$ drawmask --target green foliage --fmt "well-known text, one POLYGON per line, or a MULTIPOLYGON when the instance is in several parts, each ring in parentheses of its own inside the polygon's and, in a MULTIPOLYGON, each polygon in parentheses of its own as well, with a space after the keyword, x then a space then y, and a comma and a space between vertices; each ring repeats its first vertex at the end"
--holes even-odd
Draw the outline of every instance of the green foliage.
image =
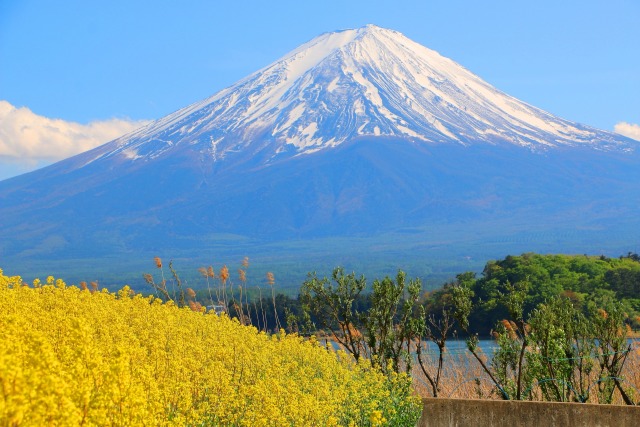
MULTIPOLYGON (((518 400, 532 398, 532 393, 539 392, 542 399, 553 401, 567 401, 584 402, 588 400, 591 387, 590 375, 595 368, 600 379, 597 384, 598 402, 611 403, 616 389, 627 404, 634 404, 628 390, 623 387, 621 373, 631 347, 627 340, 626 314, 622 303, 610 298, 612 293, 605 293, 590 300, 585 309, 578 308, 567 298, 557 298, 537 306, 525 320, 521 316, 526 287, 513 287, 511 293, 503 297, 500 303, 507 307, 512 317, 498 323, 493 333, 498 347, 488 365, 484 362, 477 349, 477 337, 472 335, 468 341, 468 348, 505 398, 518 400)), ((457 291, 463 306, 468 306, 470 293, 457 291)), ((464 308, 462 315, 469 310, 464 308)))
POLYGON ((529 343, 529 330, 524 319, 524 307, 530 285, 526 279, 513 285, 508 281, 505 285, 506 293, 501 293, 499 302, 506 307, 512 320, 504 321, 500 324, 497 332, 498 350, 494 356, 492 363, 498 378, 506 391, 520 401, 524 385, 522 381, 526 381, 524 361, 525 352, 529 343))
POLYGON ((303 283, 299 297, 304 315, 307 331, 315 331, 318 327, 328 329, 334 340, 342 346, 358 360, 366 350, 362 332, 362 319, 354 304, 366 286, 366 280, 364 276, 356 277, 355 273, 345 274, 344 269, 339 267, 333 270, 331 281, 327 278, 318 278, 316 273, 310 273, 307 280, 303 283), (316 327, 312 322, 312 313, 319 323, 316 327))
POLYGON ((625 263, 614 269, 609 270, 604 273, 604 279, 611 290, 615 291, 618 296, 624 298, 636 298, 640 297, 640 262, 625 262, 625 263))
POLYGON ((619 390, 627 404, 633 404, 622 386, 619 379, 624 364, 631 347, 627 340, 627 334, 628 330, 625 321, 627 315, 622 304, 609 294, 596 296, 588 302, 587 309, 588 315, 591 321, 592 336, 596 338, 595 350, 598 357, 601 378, 609 379, 612 381, 603 381, 598 384, 598 391, 602 402, 611 403, 615 387, 619 390))
POLYGON ((530 377, 540 379, 551 378, 555 381, 540 383, 540 390, 546 400, 559 401, 573 401, 582 402, 588 399, 589 385, 588 378, 594 367, 594 358, 584 356, 594 354, 595 344, 590 318, 576 308, 568 298, 557 298, 546 304, 542 304, 533 311, 529 319, 529 325, 532 331, 530 338, 532 346, 538 351, 527 353, 528 373, 530 377))
MULTIPOLYGON (((577 307, 582 307, 589 295, 599 294, 609 290, 615 298, 622 301, 628 316, 626 321, 634 327, 640 327, 640 318, 636 319, 640 305, 636 300, 640 299, 640 263, 637 255, 632 253, 624 257, 616 258, 562 255, 544 255, 527 253, 520 256, 508 256, 503 260, 487 262, 480 278, 473 277, 473 273, 465 273, 464 282, 466 287, 471 288, 474 295, 472 301, 474 309, 469 313, 470 333, 487 336, 490 330, 498 321, 510 317, 509 306, 501 303, 501 298, 509 293, 511 284, 527 284, 527 291, 522 302, 522 317, 526 318, 538 305, 555 298, 562 296, 569 298, 577 307)), ((458 275, 458 282, 462 276, 458 275)))
POLYGON ((419 279, 411 280, 407 286, 405 272, 399 271, 395 281, 387 277, 382 280, 374 280, 371 298, 371 306, 367 313, 361 318, 366 332, 366 342, 373 364, 384 369, 390 364, 393 371, 399 372, 403 365, 406 371, 411 372, 411 342, 422 333, 423 324, 415 315, 421 311, 416 305, 421 294, 421 283, 419 279))
POLYGON ((473 298, 476 296, 472 286, 475 284, 475 274, 471 273, 465 273, 457 276, 457 282, 451 288, 453 304, 455 308, 454 312, 454 316, 463 330, 468 331, 469 327, 469 317, 473 308, 473 298))
POLYGON ((300 299, 303 315, 309 331, 315 330, 319 327, 328 330, 332 339, 352 355, 357 360, 364 357, 370 360, 373 365, 386 372, 411 371, 411 345, 422 333, 424 326, 422 319, 423 310, 418 304, 422 286, 420 280, 410 280, 407 284, 405 272, 399 271, 395 280, 388 277, 373 282, 372 290, 369 296, 366 310, 358 309, 358 303, 366 286, 365 276, 356 277, 355 273, 345 274, 344 269, 339 267, 333 270, 331 281, 327 278, 319 279, 315 273, 311 273, 301 288, 300 299), (314 324, 313 319, 319 324, 314 324))
MULTIPOLYGON (((627 339, 628 328, 637 321, 633 302, 621 300, 620 296, 635 286, 632 272, 640 269, 639 261, 632 256, 617 258, 525 254, 519 257, 509 256, 503 260, 488 262, 481 278, 476 279, 472 272, 457 276, 456 282, 443 288, 442 292, 448 292, 456 308, 454 312, 461 329, 468 334, 467 346, 505 399, 526 399, 537 393, 545 400, 585 402, 591 389, 590 374, 595 371, 600 379, 597 384, 598 402, 611 403, 616 389, 627 404, 634 404, 630 394, 623 386, 620 375, 630 348, 627 339), (478 331, 488 330, 487 319, 496 327, 492 332, 498 347, 488 365, 478 350, 478 331)), ((432 298, 434 303, 444 297, 436 291, 437 298, 432 298)))
POLYGON ((523 369, 527 368, 521 364, 520 356, 526 348, 526 341, 520 333, 515 323, 506 321, 498 325, 495 332, 496 342, 498 347, 492 358, 490 366, 496 379, 506 394, 511 397, 519 400, 523 390, 523 386, 529 386, 528 377, 525 377, 525 385, 522 384, 523 369))

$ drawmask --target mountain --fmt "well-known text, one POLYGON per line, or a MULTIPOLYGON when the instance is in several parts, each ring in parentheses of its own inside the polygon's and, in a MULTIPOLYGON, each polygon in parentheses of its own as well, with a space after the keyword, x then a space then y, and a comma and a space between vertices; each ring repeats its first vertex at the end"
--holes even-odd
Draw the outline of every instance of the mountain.
POLYGON ((311 271, 319 261, 343 265, 361 258, 400 264, 409 258, 426 260, 424 270, 434 271, 429 259, 499 256, 516 250, 611 251, 622 253, 635 249, 639 236, 640 166, 637 141, 556 117, 497 90, 461 66, 391 30, 370 25, 362 28, 323 34, 230 87, 111 142, 38 171, 0 182, 0 263, 16 268, 43 269, 53 265, 64 273, 87 277, 98 260, 112 260, 125 275, 153 254, 204 261, 239 252, 269 264, 287 262, 311 271))

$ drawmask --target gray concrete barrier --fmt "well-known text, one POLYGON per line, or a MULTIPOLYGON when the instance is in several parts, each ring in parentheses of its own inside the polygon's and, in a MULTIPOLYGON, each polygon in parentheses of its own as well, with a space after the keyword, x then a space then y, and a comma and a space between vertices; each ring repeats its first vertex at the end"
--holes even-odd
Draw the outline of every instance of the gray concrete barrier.
POLYGON ((424 402, 422 415, 418 423, 418 427, 483 427, 487 426, 496 427, 502 426, 515 427, 541 427, 545 426, 598 427, 610 426, 623 427, 640 427, 640 407, 634 406, 601 405, 591 404, 544 402, 456 399, 455 399, 427 398, 422 401, 424 402))

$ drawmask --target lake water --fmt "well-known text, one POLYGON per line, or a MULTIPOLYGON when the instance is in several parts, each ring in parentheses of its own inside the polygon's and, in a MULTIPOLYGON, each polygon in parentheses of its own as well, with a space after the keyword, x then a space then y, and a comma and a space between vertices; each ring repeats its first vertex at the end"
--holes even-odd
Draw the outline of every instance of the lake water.
MULTIPOLYGON (((466 341, 461 339, 451 339, 446 342, 446 357, 453 357, 458 358, 466 356, 473 357, 467 348, 466 341)), ((480 339, 478 342, 478 347, 486 356, 490 358, 498 348, 497 341, 490 339, 480 339)), ((423 358, 429 357, 434 361, 438 359, 439 355, 439 351, 437 345, 431 341, 426 344, 426 351, 423 351, 423 358)), ((627 341, 632 345, 632 349, 640 348, 640 338, 631 338, 627 341)), ((334 342, 330 341, 335 350, 340 347, 334 342)))

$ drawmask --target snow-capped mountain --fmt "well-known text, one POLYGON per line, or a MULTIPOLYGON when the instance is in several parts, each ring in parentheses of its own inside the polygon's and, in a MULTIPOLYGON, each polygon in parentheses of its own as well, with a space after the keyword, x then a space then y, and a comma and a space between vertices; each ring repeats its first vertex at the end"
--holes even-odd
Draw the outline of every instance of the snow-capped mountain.
POLYGON ((105 145, 35 172, 0 182, 0 262, 21 266, 43 259, 74 260, 75 265, 100 257, 145 259, 142 253, 190 257, 227 253, 245 242, 244 255, 283 258, 295 261, 304 252, 333 258, 364 256, 371 250, 384 251, 387 262, 406 259, 407 253, 428 258, 429 250, 463 252, 472 247, 479 257, 525 250, 594 252, 609 246, 624 254, 640 239, 640 155, 637 141, 559 118, 518 100, 494 88, 458 64, 394 31, 371 26, 321 35, 232 86, 105 145))
POLYGON ((251 155, 264 151, 267 161, 280 153, 307 154, 336 146, 359 137, 390 137, 430 143, 510 143, 536 151, 559 146, 591 145, 601 148, 629 148, 632 144, 623 137, 558 118, 501 92, 453 61, 407 38, 398 32, 369 25, 362 28, 324 34, 304 44, 277 61, 213 96, 178 111, 106 146, 100 151, 107 156, 122 156, 128 159, 153 158, 163 153, 186 148, 206 154, 206 161, 218 161, 230 153, 242 151, 251 155))

